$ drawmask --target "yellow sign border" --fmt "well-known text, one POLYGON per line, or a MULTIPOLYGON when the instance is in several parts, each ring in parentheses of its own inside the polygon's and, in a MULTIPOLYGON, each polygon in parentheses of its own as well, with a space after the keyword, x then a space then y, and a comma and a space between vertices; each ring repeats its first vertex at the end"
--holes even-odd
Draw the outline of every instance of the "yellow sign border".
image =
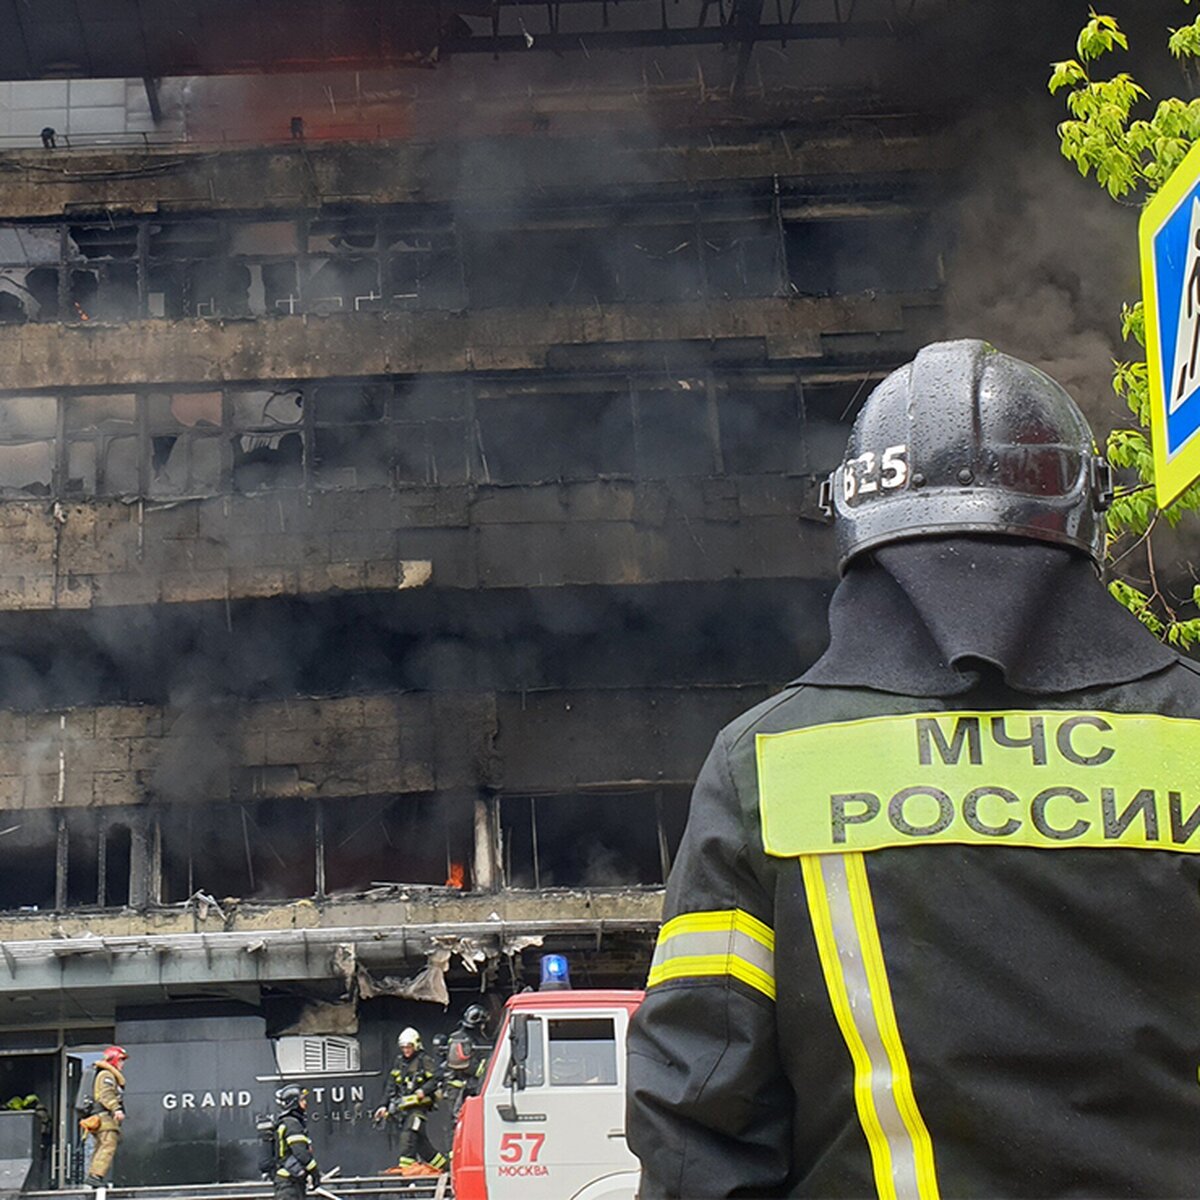
POLYGON ((1163 186, 1144 208, 1139 221, 1139 249, 1145 321, 1146 348, 1150 397, 1151 432, 1158 508, 1164 509, 1181 494, 1200 474, 1200 431, 1193 435, 1187 444, 1172 456, 1167 455, 1167 405, 1162 372, 1153 239, 1163 225, 1200 180, 1200 142, 1191 149, 1163 186))

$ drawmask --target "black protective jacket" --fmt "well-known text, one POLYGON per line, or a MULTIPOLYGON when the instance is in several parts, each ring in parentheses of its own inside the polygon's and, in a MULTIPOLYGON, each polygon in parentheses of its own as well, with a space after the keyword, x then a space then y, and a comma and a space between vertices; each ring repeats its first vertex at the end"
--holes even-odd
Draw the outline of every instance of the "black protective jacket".
MULTIPOLYGON (((697 782, 688 827, 668 889, 665 917, 645 1000, 630 1030, 628 1139, 643 1164, 642 1200, 664 1197, 1185 1197, 1200 1190, 1200 722, 1200 673, 1100 604, 1087 631, 1115 667, 1062 672, 1081 686, 1057 692, 1046 659, 1026 674, 1015 661, 1037 647, 1034 631, 1009 654, 936 644, 925 678, 894 654, 886 673, 891 691, 837 684, 869 662, 872 651, 839 650, 836 611, 832 660, 721 732, 697 782), (1132 723, 1121 714, 1161 714, 1132 723)), ((901 636, 912 613, 897 602, 894 621, 872 637, 901 636)))
POLYGON ((308 1132, 306 1119, 302 1111, 291 1111, 279 1117, 275 1124, 274 1136, 275 1164, 275 1176, 280 1179, 300 1180, 317 1178, 318 1166, 308 1132))
POLYGON ((490 1056, 491 1045, 479 1039, 477 1029, 460 1024, 450 1035, 443 1060, 440 1065, 437 1083, 437 1088, 452 1100, 452 1112, 457 1114, 465 1100, 479 1092, 490 1056))
POLYGON ((418 1111, 432 1107, 435 1101, 439 1074, 432 1059, 425 1051, 417 1051, 408 1059, 401 1053, 397 1054, 388 1075, 383 1102, 393 1116, 407 1111, 418 1111), (419 1105, 413 1103, 417 1091, 423 1092, 423 1099, 419 1105))

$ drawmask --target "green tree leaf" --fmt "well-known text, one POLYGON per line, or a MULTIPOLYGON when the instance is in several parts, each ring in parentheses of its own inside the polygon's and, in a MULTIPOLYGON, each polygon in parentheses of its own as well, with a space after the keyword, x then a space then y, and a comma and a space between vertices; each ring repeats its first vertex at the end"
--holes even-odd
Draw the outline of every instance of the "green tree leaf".
POLYGON ((1086 81, 1086 73, 1081 65, 1075 60, 1066 60, 1062 62, 1052 64, 1052 73, 1048 85, 1049 91, 1053 94, 1062 88, 1086 81))

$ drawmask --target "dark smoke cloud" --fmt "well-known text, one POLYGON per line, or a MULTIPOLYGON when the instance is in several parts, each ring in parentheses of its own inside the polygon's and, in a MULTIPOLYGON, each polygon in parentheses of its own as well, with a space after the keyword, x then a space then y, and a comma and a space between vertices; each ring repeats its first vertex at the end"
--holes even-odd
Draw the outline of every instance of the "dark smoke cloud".
MULTIPOLYGON (((1120 338, 1120 305, 1140 297, 1137 245, 1138 197, 1116 204, 1091 178, 1083 180, 1058 151, 1057 124, 1067 117, 1064 92, 1053 97, 1045 90, 1051 62, 1075 56, 1075 37, 1088 16, 1088 4, 1043 4, 1019 0, 958 7, 932 30, 930 92, 956 117, 950 135, 952 158, 958 168, 945 213, 953 244, 947 258, 945 324, 946 336, 984 337, 1005 351, 1034 362, 1068 387, 1092 420, 1100 437, 1131 418, 1111 389, 1112 361, 1140 356, 1140 348, 1120 338)), ((1120 70, 1131 71, 1156 96, 1191 93, 1189 81, 1171 61, 1165 47, 1168 28, 1183 23, 1188 14, 1176 0, 1115 0, 1099 8, 1116 16, 1128 34, 1134 53, 1109 55, 1094 70, 1101 79, 1120 70)))
POLYGON ((956 149, 972 148, 972 157, 962 173, 962 190, 947 209, 954 242, 947 260, 945 331, 948 337, 982 337, 1006 352, 1035 363, 1071 390, 1101 434, 1129 418, 1111 387, 1112 360, 1135 356, 1138 348, 1121 342, 1120 305, 1139 296, 1136 210, 1118 206, 1058 155, 1056 134, 1042 104, 1029 104, 1014 114, 989 114, 969 121, 956 135, 956 149))

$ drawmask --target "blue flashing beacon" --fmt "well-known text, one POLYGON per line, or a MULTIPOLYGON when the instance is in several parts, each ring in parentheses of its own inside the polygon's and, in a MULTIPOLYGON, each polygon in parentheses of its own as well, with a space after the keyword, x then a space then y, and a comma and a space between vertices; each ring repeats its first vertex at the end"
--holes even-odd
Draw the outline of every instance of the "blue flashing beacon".
POLYGON ((557 954, 549 954, 541 956, 541 980, 539 990, 566 990, 571 988, 568 963, 565 956, 557 954))

